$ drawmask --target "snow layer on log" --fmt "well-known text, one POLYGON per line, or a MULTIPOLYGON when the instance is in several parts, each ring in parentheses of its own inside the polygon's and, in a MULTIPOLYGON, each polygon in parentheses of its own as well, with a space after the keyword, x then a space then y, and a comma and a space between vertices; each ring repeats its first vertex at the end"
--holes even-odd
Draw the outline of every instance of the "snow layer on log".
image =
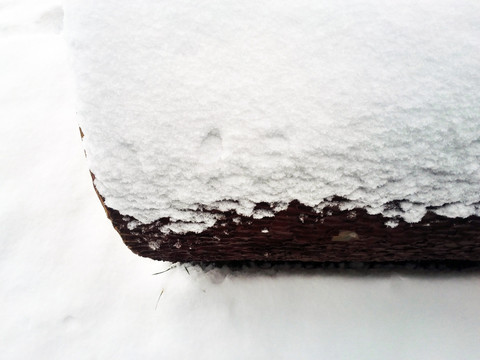
POLYGON ((461 0, 383 2, 374 0, 331 2, 311 0, 239 1, 67 0, 65 30, 69 42, 76 76, 78 95, 78 118, 82 128, 89 165, 96 178, 95 185, 108 206, 145 224, 160 218, 170 218, 173 222, 162 230, 169 232, 201 231, 216 223, 216 216, 198 209, 234 210, 242 216, 273 216, 272 212, 254 213, 255 203, 273 203, 278 211, 294 200, 319 209, 334 195, 349 199, 351 207, 366 208, 369 213, 402 218, 409 222, 418 222, 429 208, 446 217, 480 215, 480 2, 461 0))

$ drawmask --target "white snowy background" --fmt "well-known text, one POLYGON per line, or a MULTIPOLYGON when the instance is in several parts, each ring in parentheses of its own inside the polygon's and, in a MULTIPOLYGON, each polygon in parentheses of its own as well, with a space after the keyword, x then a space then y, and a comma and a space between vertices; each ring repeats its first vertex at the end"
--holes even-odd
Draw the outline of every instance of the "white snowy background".
POLYGON ((74 113, 74 91, 64 43, 61 33, 63 12, 58 0, 0 0, 0 198, 0 359, 362 359, 480 359, 480 273, 476 271, 378 270, 374 271, 299 269, 243 270, 214 269, 205 272, 195 267, 178 266, 160 275, 151 275, 172 265, 141 258, 130 252, 113 229, 94 193, 85 160, 74 113))

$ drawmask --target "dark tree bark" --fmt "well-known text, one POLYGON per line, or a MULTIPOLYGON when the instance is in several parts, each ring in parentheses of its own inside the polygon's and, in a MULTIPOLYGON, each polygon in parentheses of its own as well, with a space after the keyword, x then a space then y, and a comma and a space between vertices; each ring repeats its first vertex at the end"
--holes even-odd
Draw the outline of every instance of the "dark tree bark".
MULTIPOLYGON (((127 246, 136 254, 158 260, 189 262, 194 261, 286 261, 319 262, 360 261, 364 262, 446 260, 480 261, 480 217, 472 216, 465 218, 448 218, 429 211, 420 222, 411 224, 399 219, 396 227, 392 228, 385 225, 388 219, 381 215, 369 215, 365 209, 340 210, 337 203, 347 200, 338 198, 332 201, 332 205, 324 209, 323 215, 316 213, 312 208, 295 201, 289 204, 287 209, 279 212, 273 217, 258 219, 238 215, 232 211, 220 213, 225 217, 214 226, 200 233, 172 234, 163 234, 159 229, 171 221, 166 217, 147 225, 141 225, 131 230, 126 226, 134 219, 106 206, 101 195, 97 193, 109 218, 127 246)), ((258 204, 258 208, 269 208, 269 204, 258 204)))

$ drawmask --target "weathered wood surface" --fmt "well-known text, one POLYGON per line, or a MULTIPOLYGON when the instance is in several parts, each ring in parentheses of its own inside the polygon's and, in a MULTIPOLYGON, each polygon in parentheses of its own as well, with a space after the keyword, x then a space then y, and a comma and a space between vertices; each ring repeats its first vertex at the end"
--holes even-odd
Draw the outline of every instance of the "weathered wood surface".
MULTIPOLYGON (((304 262, 351 261, 373 262, 396 261, 455 260, 480 261, 480 217, 472 216, 465 218, 448 218, 429 211, 421 222, 412 224, 400 220, 398 226, 391 228, 385 225, 387 219, 380 215, 369 215, 364 209, 340 210, 337 204, 325 208, 322 215, 317 213, 311 208, 294 201, 286 210, 278 212, 275 217, 256 219, 240 216, 232 212, 222 213, 226 217, 213 227, 199 234, 163 234, 158 229, 170 221, 166 218, 130 230, 127 224, 134 219, 104 205, 107 215, 127 246, 136 254, 158 260, 177 261, 240 261, 244 260, 263 261, 300 261, 304 262)), ((259 204, 259 207, 268 208, 268 204, 259 204)), ((104 203, 100 193, 99 198, 104 203)))

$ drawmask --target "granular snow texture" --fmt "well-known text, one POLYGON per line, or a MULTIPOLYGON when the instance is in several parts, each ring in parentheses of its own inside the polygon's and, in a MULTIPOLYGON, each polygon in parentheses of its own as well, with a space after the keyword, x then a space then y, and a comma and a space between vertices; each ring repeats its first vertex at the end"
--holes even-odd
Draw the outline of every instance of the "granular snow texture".
POLYGON ((101 359, 130 360, 187 359, 206 360, 263 359, 448 360, 478 360, 480 353, 480 272, 377 271, 372 272, 311 269, 273 269, 261 271, 233 271, 178 266, 160 275, 151 276, 172 265, 134 256, 123 244, 103 212, 93 191, 78 133, 73 103, 74 93, 63 40, 57 32, 62 23, 62 12, 56 0, 5 0, 0 2, 0 183, 0 357, 4 360, 80 360, 101 359))
POLYGON ((78 119, 85 134, 84 140, 90 168, 96 177, 95 184, 108 206, 147 224, 163 216, 177 222, 162 230, 176 232, 201 231, 215 223, 216 217, 196 211, 200 206, 224 211, 234 209, 241 215, 273 216, 253 213, 255 203, 268 202, 282 209, 292 200, 320 208, 334 194, 351 200, 351 206, 413 222, 419 221, 430 206, 446 217, 480 214, 480 2, 463 0, 405 1, 354 0, 322 2, 313 0, 235 1, 67 0, 65 27, 75 71, 78 93, 78 119), (387 203, 400 200, 401 209, 389 210, 387 203))

